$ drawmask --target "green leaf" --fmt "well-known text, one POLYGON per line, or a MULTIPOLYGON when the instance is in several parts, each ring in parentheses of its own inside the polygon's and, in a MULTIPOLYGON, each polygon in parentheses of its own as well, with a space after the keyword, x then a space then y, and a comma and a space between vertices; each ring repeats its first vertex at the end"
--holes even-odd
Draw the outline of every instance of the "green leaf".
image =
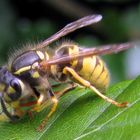
POLYGON ((57 110, 48 122, 45 128, 42 132, 35 132, 37 127, 46 115, 49 109, 47 109, 39 113, 34 114, 34 119, 30 120, 28 116, 27 116, 16 124, 5 122, 0 122, 0 139, 9 140, 40 140, 62 140, 62 139, 66 140, 70 140, 74 139, 76 140, 81 139, 85 140, 90 139, 88 140, 95 139, 126 139, 136 139, 140 137, 140 131, 139 133, 140 123, 140 119, 139 115, 140 111, 140 102, 139 104, 140 96, 140 77, 132 81, 125 81, 117 84, 113 86, 108 89, 106 95, 120 102, 127 101, 131 104, 125 108, 117 108, 116 106, 112 105, 105 101, 100 98, 87 89, 83 89, 77 88, 69 92, 60 99, 59 105, 57 110))

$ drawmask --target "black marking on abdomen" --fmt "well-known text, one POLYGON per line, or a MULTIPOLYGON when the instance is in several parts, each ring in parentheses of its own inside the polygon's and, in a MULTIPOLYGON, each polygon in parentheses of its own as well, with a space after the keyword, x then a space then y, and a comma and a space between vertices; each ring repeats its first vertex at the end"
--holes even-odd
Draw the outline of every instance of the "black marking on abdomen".
POLYGON ((83 67, 83 59, 85 58, 81 58, 76 61, 78 61, 74 69, 76 70, 74 71, 80 71, 83 67))
POLYGON ((89 80, 91 80, 91 79, 94 72, 97 66, 100 65, 99 60, 99 58, 97 56, 93 56, 93 59, 95 57, 95 65, 90 77, 91 77, 89 80))
POLYGON ((103 64, 102 70, 98 77, 97 76, 96 81, 99 79, 100 79, 100 77, 105 70, 105 68, 103 64))

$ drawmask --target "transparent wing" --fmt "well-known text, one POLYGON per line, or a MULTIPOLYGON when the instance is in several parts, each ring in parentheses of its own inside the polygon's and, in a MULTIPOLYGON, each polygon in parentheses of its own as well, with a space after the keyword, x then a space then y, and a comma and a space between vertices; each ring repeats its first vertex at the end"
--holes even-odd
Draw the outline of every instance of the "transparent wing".
POLYGON ((102 18, 102 16, 100 15, 90 15, 85 17, 84 17, 71 23, 67 25, 59 31, 47 39, 43 41, 43 42, 39 44, 37 48, 42 48, 49 45, 51 43, 68 34, 78 29, 92 24, 95 23, 99 22, 102 18))
POLYGON ((40 65, 43 69, 44 68, 46 67, 46 68, 51 65, 58 64, 68 63, 70 61, 78 59, 84 57, 86 57, 94 55, 103 55, 108 54, 117 53, 124 50, 134 47, 135 47, 134 43, 122 43, 124 44, 119 44, 107 45, 101 46, 98 48, 94 48, 84 49, 77 54, 74 54, 70 56, 66 55, 65 57, 65 55, 61 57, 55 57, 49 60, 41 62, 40 65))

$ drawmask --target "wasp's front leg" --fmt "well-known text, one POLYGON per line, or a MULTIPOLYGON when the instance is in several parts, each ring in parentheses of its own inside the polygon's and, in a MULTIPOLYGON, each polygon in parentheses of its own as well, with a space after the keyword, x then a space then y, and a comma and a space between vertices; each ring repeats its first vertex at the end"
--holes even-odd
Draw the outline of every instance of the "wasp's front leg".
MULTIPOLYGON (((0 99, 0 103, 2 108, 2 112, 6 114, 6 115, 10 120, 12 122, 16 122, 23 116, 24 112, 23 112, 18 108, 14 109, 14 112, 9 112, 3 99, 1 97, 0 99)), ((1 119, 5 119, 5 117, 1 117, 1 119)))
POLYGON ((50 97, 51 103, 52 101, 52 106, 50 111, 46 117, 42 122, 37 129, 37 131, 41 131, 45 126, 47 122, 50 117, 56 110, 58 103, 58 99, 57 99, 51 89, 50 91, 49 89, 48 93, 50 97))

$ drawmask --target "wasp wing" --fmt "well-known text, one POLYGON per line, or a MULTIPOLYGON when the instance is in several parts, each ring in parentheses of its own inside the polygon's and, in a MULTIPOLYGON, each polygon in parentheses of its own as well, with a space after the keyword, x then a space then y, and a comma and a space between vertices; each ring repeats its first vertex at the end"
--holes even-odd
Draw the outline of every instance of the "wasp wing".
POLYGON ((69 62, 70 61, 78 59, 84 57, 86 57, 94 55, 103 55, 108 54, 117 53, 124 50, 134 47, 135 47, 134 43, 125 43, 121 44, 117 44, 109 45, 100 46, 100 48, 94 48, 84 49, 77 54, 69 55, 71 56, 67 55, 64 55, 60 57, 55 57, 49 60, 41 62, 40 65, 43 69, 43 67, 47 67, 51 65, 58 64, 64 64, 69 62))
POLYGON ((47 46, 51 43, 68 34, 78 29, 92 24, 95 23, 99 22, 102 18, 102 16, 100 15, 91 15, 84 17, 71 23, 66 25, 66 26, 56 33, 47 39, 43 41, 43 42, 39 44, 37 48, 42 48, 47 46))

